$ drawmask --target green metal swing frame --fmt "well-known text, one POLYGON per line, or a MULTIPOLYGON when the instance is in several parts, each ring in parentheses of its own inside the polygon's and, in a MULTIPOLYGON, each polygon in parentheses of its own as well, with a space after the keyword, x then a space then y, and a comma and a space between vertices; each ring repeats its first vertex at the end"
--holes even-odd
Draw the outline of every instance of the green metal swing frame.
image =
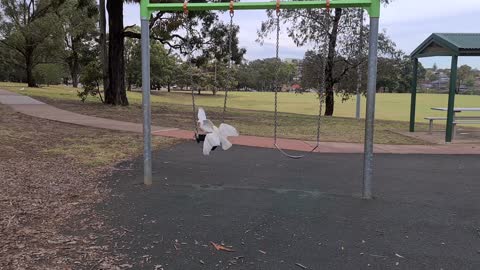
POLYGON ((365 126, 365 134, 363 172, 363 187, 362 194, 364 199, 372 199, 373 157, 373 142, 377 65, 378 34, 379 28, 380 6, 380 0, 330 0, 308 1, 290 1, 248 2, 217 2, 195 3, 182 2, 164 3, 152 2, 149 0, 141 0, 140 13, 141 17, 142 69, 142 92, 144 151, 144 185, 152 185, 151 111, 150 96, 150 36, 149 21, 153 13, 158 11, 167 12, 206 11, 245 10, 299 9, 350 8, 362 8, 366 10, 370 17, 370 27, 368 69, 367 100, 365 126))
MULTIPOLYGON (((380 17, 380 0, 324 0, 320 1, 280 1, 280 9, 303 9, 326 8, 328 6, 331 8, 362 8, 366 9, 371 17, 380 17)), ((141 0, 141 18, 150 18, 151 14, 156 11, 173 12, 184 11, 184 2, 170 3, 152 3, 148 0, 141 0)), ((205 3, 189 3, 187 7, 189 11, 199 11, 230 10, 230 2, 207 2, 205 3)), ((235 10, 259 10, 276 9, 277 5, 276 1, 271 1, 267 2, 234 2, 233 6, 235 10)))

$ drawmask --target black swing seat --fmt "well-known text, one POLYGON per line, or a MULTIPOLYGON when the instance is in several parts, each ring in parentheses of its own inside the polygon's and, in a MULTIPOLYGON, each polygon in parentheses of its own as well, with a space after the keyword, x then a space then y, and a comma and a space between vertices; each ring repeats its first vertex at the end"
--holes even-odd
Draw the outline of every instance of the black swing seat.
POLYGON ((197 142, 198 143, 205 141, 206 135, 207 134, 196 134, 195 137, 195 139, 197 142))
MULTIPOLYGON (((195 137, 196 142, 199 143, 205 141, 206 135, 207 134, 196 134, 195 137)), ((218 146, 215 146, 210 150, 214 151, 217 147, 218 146)))

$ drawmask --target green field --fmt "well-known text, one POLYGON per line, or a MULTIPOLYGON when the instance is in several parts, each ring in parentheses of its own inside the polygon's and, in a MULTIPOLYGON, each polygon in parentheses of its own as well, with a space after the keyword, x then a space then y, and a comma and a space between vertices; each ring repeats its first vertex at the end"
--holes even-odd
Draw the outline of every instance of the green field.
MULTIPOLYGON (((394 94, 382 93, 377 95, 376 100, 376 118, 386 120, 405 121, 409 121, 410 103, 410 94, 394 94)), ((273 98, 273 93, 267 92, 230 92, 228 105, 230 108, 263 111, 273 111, 274 107, 273 98)), ((318 102, 316 94, 308 93, 304 94, 284 93, 279 93, 279 111, 287 113, 293 113, 311 115, 317 114, 318 110, 318 102)), ((25 86, 22 84, 0 83, 0 87, 9 90, 18 91, 25 95, 45 97, 69 100, 78 100, 76 93, 76 89, 62 86, 53 86, 41 88, 26 88, 22 91, 19 90, 25 86)), ((443 116, 445 113, 430 110, 431 107, 446 107, 448 97, 444 94, 417 94, 417 111, 416 118, 417 122, 425 122, 424 117, 431 116, 443 116)), ((187 105, 191 104, 191 96, 186 93, 168 93, 162 92, 156 95, 153 91, 152 103, 165 104, 172 104, 187 105)), ((354 117, 355 109, 355 98, 342 102, 340 97, 336 97, 334 117, 354 117)), ((197 105, 208 107, 218 107, 223 105, 223 91, 216 96, 212 96, 210 91, 206 93, 196 97, 197 105)), ((480 96, 476 95, 456 95, 456 107, 480 107, 480 96)), ((128 95, 130 103, 135 104, 141 104, 141 93, 135 92, 129 92, 128 95)), ((362 116, 364 115, 365 103, 365 98, 362 98, 362 116)), ((96 102, 95 98, 89 98, 89 102, 96 102)))

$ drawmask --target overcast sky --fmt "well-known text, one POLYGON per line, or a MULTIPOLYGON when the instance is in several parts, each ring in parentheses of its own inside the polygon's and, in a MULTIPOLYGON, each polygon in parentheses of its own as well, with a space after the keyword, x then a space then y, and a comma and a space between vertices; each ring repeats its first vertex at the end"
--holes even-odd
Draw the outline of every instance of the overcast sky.
MULTIPOLYGON (((394 0, 392 4, 382 8, 380 25, 397 45, 402 50, 409 53, 433 32, 475 32, 480 33, 480 0, 394 0)), ((250 59, 273 57, 275 53, 272 40, 265 42, 262 46, 255 41, 257 37, 256 33, 262 21, 266 18, 265 11, 237 11, 234 18, 235 24, 240 25, 240 45, 247 49, 246 59, 250 59)), ((281 35, 280 53, 282 58, 303 58, 303 54, 308 47, 296 47, 286 35, 281 35)), ((130 4, 125 6, 125 25, 139 24, 139 5, 130 4)), ((450 59, 445 57, 423 58, 421 62, 427 67, 431 67, 435 62, 440 67, 450 67, 450 59)), ((467 64, 480 69, 480 57, 460 57, 459 64, 467 64)), ((227 19, 228 15, 224 13, 221 17, 227 19)))

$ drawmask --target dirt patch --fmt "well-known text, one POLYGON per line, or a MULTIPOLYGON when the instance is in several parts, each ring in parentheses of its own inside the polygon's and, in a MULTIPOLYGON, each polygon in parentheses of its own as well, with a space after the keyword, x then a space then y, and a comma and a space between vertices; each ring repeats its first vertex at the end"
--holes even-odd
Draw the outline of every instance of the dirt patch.
MULTIPOLYGON (((104 218, 95 211, 95 207, 109 199, 110 191, 104 179, 112 172, 112 167, 116 162, 137 156, 141 153, 141 135, 88 128, 54 122, 22 115, 14 112, 6 106, 0 105, 0 169, 0 236, 0 269, 101 269, 128 268, 128 263, 121 253, 112 254, 110 247, 114 244, 110 240, 114 234, 125 233, 121 229, 109 227, 104 218)), ((172 144, 176 141, 156 138, 155 144, 156 148, 172 144)))

